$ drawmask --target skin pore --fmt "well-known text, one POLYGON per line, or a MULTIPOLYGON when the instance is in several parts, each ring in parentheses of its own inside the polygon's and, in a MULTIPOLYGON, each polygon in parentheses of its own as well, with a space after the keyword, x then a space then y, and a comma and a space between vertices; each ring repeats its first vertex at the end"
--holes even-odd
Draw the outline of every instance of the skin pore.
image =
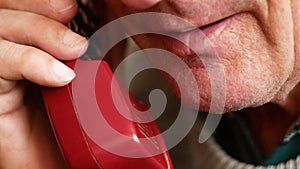
MULTIPOLYGON (((299 114, 299 107, 297 110, 296 103, 299 96, 296 91, 300 90, 294 87, 298 84, 300 75, 300 58, 299 49, 300 41, 299 32, 299 18, 300 2, 297 0, 286 1, 282 0, 232 0, 228 1, 222 0, 164 0, 149 8, 140 9, 125 2, 121 3, 117 0, 108 0, 107 3, 109 9, 118 17, 133 13, 147 11, 169 13, 180 17, 192 23, 201 29, 205 33, 218 53, 225 70, 226 82, 226 100, 225 111, 229 112, 248 108, 252 109, 247 109, 250 126, 257 137, 257 141, 262 148, 265 155, 270 154, 272 150, 280 141, 290 125, 296 118, 299 114), (213 27, 218 24, 223 26, 216 26, 212 30, 204 26, 213 27), (259 123, 256 119, 260 118, 259 123), (278 124, 282 124, 278 128, 278 124), (272 140, 271 144, 268 143, 272 140)), ((207 73, 197 61, 189 62, 189 60, 196 60, 189 48, 169 38, 158 35, 149 35, 145 34, 134 37, 138 45, 143 48, 161 48, 174 53, 181 58, 183 58, 192 69, 197 81, 201 93, 193 92, 200 95, 200 110, 205 111, 209 109, 210 97, 210 86, 206 83, 209 79, 207 73)), ((157 21, 165 28, 169 28, 169 32, 183 33, 184 31, 176 29, 178 23, 166 20, 162 18, 157 21)), ((192 95, 188 101, 192 106, 194 101, 192 95)), ((188 40, 193 41, 193 37, 188 37, 188 40)))

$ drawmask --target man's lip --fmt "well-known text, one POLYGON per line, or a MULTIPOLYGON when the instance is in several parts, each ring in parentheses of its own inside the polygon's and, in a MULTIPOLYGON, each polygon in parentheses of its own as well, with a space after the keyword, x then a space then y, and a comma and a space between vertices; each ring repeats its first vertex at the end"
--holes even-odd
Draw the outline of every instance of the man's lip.
POLYGON ((205 30, 207 30, 214 26, 219 24, 235 16, 236 15, 230 15, 232 16, 228 16, 212 22, 209 22, 209 23, 198 26, 198 25, 193 28, 187 28, 179 30, 176 30, 176 29, 172 31, 173 30, 168 30, 173 34, 183 34, 191 32, 196 30, 200 30, 205 32, 205 30))
POLYGON ((193 57, 199 55, 204 56, 208 55, 213 52, 215 52, 214 44, 211 43, 211 38, 216 40, 220 38, 219 36, 223 31, 227 29, 227 28, 237 15, 232 15, 234 16, 227 17, 212 23, 203 26, 199 29, 198 27, 191 29, 189 29, 184 32, 168 32, 167 37, 155 36, 151 35, 152 39, 156 37, 154 45, 150 47, 156 47, 164 49, 173 53, 179 57, 183 59, 189 57, 193 57))
MULTIPOLYGON (((200 21, 192 21, 182 18, 181 17, 182 20, 180 21, 174 20, 170 22, 167 22, 163 20, 169 18, 163 18, 162 20, 158 19, 157 21, 161 23, 157 23, 161 26, 155 27, 161 29, 159 30, 154 30, 156 31, 171 34, 181 34, 190 32, 195 30, 196 29, 204 30, 205 29, 214 25, 218 24, 223 21, 233 17, 233 16, 237 14, 227 15, 229 16, 216 17, 206 22, 200 21)), ((151 31, 151 27, 150 25, 150 29, 151 31)))

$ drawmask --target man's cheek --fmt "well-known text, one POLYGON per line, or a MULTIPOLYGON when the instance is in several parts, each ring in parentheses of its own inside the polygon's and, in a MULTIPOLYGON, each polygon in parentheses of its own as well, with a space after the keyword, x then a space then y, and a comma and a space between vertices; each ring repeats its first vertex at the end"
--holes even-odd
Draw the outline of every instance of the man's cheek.
POLYGON ((274 52, 271 45, 268 42, 257 19, 252 15, 248 13, 245 13, 236 18, 228 28, 219 35, 219 37, 209 37, 211 41, 217 50, 222 61, 221 61, 225 68, 226 78, 226 107, 228 111, 237 110, 247 107, 253 107, 262 105, 270 101, 278 91, 280 87, 288 77, 287 73, 281 73, 286 71, 278 66, 287 63, 282 63, 278 64, 278 59, 274 57, 274 52))
MULTIPOLYGON (((292 1, 292 5, 291 6, 292 10, 293 22, 293 32, 289 32, 294 36, 292 40, 291 40, 294 44, 286 47, 287 49, 285 50, 290 50, 294 51, 293 57, 292 55, 291 58, 294 58, 294 65, 291 66, 292 71, 293 71, 290 76, 287 84, 282 88, 281 92, 277 95, 273 101, 273 102, 278 103, 282 106, 289 110, 291 109, 295 109, 296 104, 294 104, 296 100, 298 101, 299 99, 293 99, 297 97, 294 92, 297 91, 299 87, 300 75, 300 23, 300 1, 292 1), (293 90, 291 94, 289 94, 296 84, 298 84, 298 86, 293 90)), ((290 112, 294 112, 293 110, 290 112)))
MULTIPOLYGON (((283 58, 279 56, 284 53, 277 53, 277 49, 268 42, 257 21, 252 15, 245 15, 237 20, 239 21, 233 23, 229 28, 217 37, 209 37, 213 45, 217 51, 221 60, 221 64, 225 69, 225 75, 226 81, 225 85, 226 95, 226 99, 225 112, 239 110, 248 107, 254 107, 259 106, 271 101, 278 92, 289 76, 292 62, 291 58, 283 58)), ((207 74, 207 70, 200 68, 193 68, 193 73, 197 81, 199 92, 196 92, 190 88, 188 82, 185 83, 185 91, 179 91, 175 84, 171 81, 171 85, 175 90, 177 94, 182 93, 187 95, 186 99, 182 100, 191 106, 197 105, 195 102, 195 95, 199 95, 200 99, 200 105, 199 110, 204 111, 209 111, 210 107, 211 99, 217 92, 212 90, 211 87, 212 82, 211 79, 216 74, 207 74)))

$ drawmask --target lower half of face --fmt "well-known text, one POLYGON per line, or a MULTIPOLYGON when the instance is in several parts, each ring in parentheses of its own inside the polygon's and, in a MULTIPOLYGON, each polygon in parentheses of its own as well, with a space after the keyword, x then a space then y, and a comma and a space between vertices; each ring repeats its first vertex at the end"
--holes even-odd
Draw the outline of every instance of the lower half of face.
MULTIPOLYGON (((205 1, 207 10, 211 10, 207 17, 201 12, 198 14, 194 12, 198 10, 202 11, 198 1, 170 0, 170 2, 160 4, 148 10, 158 12, 162 12, 174 14, 196 25, 206 36, 213 52, 217 53, 220 63, 211 63, 204 66, 201 58, 210 57, 207 52, 198 55, 190 47, 197 50, 203 50, 203 42, 199 41, 194 29, 184 32, 179 31, 175 33, 179 36, 184 38, 189 46, 183 44, 178 41, 166 36, 150 34, 145 34, 133 37, 142 48, 158 48, 166 50, 173 53, 185 62, 192 71, 197 83, 197 89, 190 86, 190 82, 184 80, 185 76, 183 71, 178 70, 176 77, 182 77, 183 92, 178 90, 178 84, 169 79, 170 83, 178 94, 184 95, 184 101, 195 108, 199 108, 202 111, 209 111, 212 99, 213 98, 220 102, 223 102, 223 97, 219 97, 218 92, 211 91, 213 83, 221 83, 226 95, 225 100, 225 111, 233 111, 248 107, 256 107, 271 101, 279 102, 285 99, 289 92, 298 82, 297 73, 295 65, 299 59, 296 55, 295 48, 296 42, 294 29, 295 27, 291 5, 284 2, 277 2, 276 0, 265 2, 259 1, 244 1, 240 3, 236 0, 234 4, 230 4, 227 0, 222 9, 218 9, 217 1, 205 1), (211 80, 218 79, 219 74, 208 73, 207 67, 213 67, 220 66, 224 72, 225 81, 211 80), (201 24, 201 20, 206 21, 206 25, 201 24), (199 102, 198 97, 200 97, 200 107, 199 102), (236 4, 235 8, 231 7, 236 4)), ((123 4, 116 5, 117 1, 111 0, 109 6, 119 17, 134 12, 134 9, 131 9, 123 4)), ((169 25, 172 27, 177 24, 165 21, 164 29, 169 25)), ((163 55, 159 61, 168 64, 163 55)))

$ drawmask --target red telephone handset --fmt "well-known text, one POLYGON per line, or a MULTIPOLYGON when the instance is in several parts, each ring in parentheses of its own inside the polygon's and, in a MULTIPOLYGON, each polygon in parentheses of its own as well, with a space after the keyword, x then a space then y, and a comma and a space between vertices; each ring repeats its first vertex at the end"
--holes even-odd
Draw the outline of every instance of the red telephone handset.
MULTIPOLYGON (((109 123, 112 128, 124 135, 131 136, 132 141, 136 143, 136 148, 145 155, 149 154, 148 147, 141 144, 137 141, 141 138, 148 138, 153 145, 154 148, 159 148, 163 150, 166 150, 162 137, 159 136, 160 132, 155 122, 147 123, 141 123, 133 122, 120 115, 114 104, 115 100, 113 100, 111 93, 111 82, 113 78, 113 73, 105 61, 101 61, 100 65, 98 61, 89 61, 75 60, 66 64, 73 69, 76 64, 87 69, 79 76, 84 78, 82 79, 76 79, 70 84, 64 87, 58 88, 43 88, 43 95, 51 122, 60 147, 66 161, 71 168, 77 169, 81 168, 88 169, 134 169, 138 168, 149 169, 169 169, 173 168, 168 152, 166 151, 160 154, 143 158, 135 158, 125 157, 109 152, 98 145, 90 138, 82 124, 78 114, 72 91, 72 88, 76 80, 88 80, 89 69, 94 71, 97 67, 95 86, 95 96, 103 116, 109 123), (151 140, 151 136, 156 136, 156 141, 151 140), (87 79, 83 76, 87 75, 87 79)), ((114 142, 110 146, 122 147, 122 143, 126 146, 122 141, 119 142, 113 138, 107 138, 106 142, 114 142)), ((131 101, 139 110, 146 108, 133 99, 131 101)), ((117 98, 117 102, 123 103, 127 103, 122 95, 117 98)), ((101 128, 95 128, 99 133, 110 132, 101 128)), ((120 90, 114 92, 123 93, 119 87, 115 85, 114 90, 120 90)), ((130 111, 126 104, 122 104, 123 108, 121 109, 130 111)), ((129 114, 132 112, 124 112, 129 114)))
MULTIPOLYGON (((65 63, 71 68, 74 69, 77 75, 73 82, 66 86, 58 88, 49 88, 43 87, 42 91, 47 110, 52 126, 54 132, 64 157, 67 163, 71 169, 135 169, 139 168, 148 169, 172 169, 173 167, 163 139, 155 122, 143 123, 136 122, 129 120, 121 115, 126 114, 129 116, 137 116, 130 108, 128 104, 132 104, 139 110, 144 110, 147 108, 138 102, 132 97, 130 101, 126 100, 128 91, 123 91, 117 82, 112 85, 112 80, 115 80, 112 71, 106 62, 102 60, 77 60, 65 63), (133 157, 120 154, 109 150, 120 150, 120 152, 128 151, 139 152, 140 157, 133 157), (100 144, 98 141, 97 135, 103 136, 100 144), (117 93, 117 97, 112 98, 112 93, 117 93), (116 109, 116 103, 121 107, 116 109), (162 152, 155 154, 153 151, 162 152), (143 144, 142 140, 146 140, 143 144), (117 133, 117 136, 112 135, 117 133), (120 108, 122 111, 120 115, 120 108), (122 138, 128 138, 127 140, 122 138)), ((76 23, 76 18, 82 21, 81 16, 76 16, 72 23, 79 24, 75 26, 78 32, 83 34, 88 33, 84 28, 89 26, 84 23, 76 23), (80 25, 83 25, 82 30, 80 25)), ((78 2, 80 9, 84 3, 78 2)), ((152 115, 148 114, 149 122, 152 115)))

